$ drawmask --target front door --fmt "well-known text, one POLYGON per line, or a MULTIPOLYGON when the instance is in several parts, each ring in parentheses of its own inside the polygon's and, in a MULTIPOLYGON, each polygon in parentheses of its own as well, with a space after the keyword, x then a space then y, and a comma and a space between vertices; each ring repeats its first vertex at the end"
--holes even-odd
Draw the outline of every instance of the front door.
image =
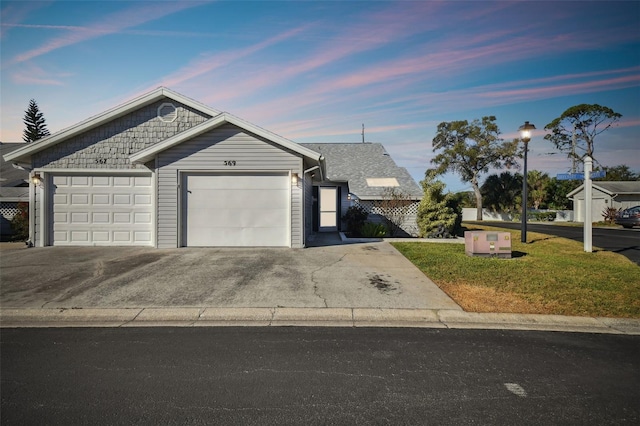
POLYGON ((334 232, 338 230, 338 187, 319 187, 319 232, 334 232))

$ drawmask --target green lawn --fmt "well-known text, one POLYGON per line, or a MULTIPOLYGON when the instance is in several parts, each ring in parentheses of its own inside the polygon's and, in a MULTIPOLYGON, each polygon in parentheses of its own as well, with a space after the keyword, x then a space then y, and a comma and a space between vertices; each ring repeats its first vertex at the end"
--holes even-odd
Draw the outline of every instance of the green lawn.
POLYGON ((584 253, 582 243, 562 238, 536 233, 529 233, 529 244, 519 242, 520 232, 475 225, 473 229, 511 231, 514 258, 508 259, 470 257, 465 254, 463 244, 422 243, 418 242, 392 243, 398 250, 411 261, 467 311, 478 312, 502 312, 640 318, 640 267, 621 255, 595 249, 593 253, 584 253))

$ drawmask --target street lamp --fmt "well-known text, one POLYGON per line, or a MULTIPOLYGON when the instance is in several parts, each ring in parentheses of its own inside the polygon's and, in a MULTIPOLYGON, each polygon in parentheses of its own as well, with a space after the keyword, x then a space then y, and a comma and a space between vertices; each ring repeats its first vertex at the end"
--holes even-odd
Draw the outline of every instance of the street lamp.
POLYGON ((532 130, 536 129, 535 126, 527 121, 526 120, 524 125, 520 126, 519 130, 521 134, 521 139, 524 144, 524 164, 523 179, 522 202, 522 211, 521 242, 526 244, 527 238, 527 196, 528 198, 527 189, 527 164, 528 142, 530 142, 532 130))

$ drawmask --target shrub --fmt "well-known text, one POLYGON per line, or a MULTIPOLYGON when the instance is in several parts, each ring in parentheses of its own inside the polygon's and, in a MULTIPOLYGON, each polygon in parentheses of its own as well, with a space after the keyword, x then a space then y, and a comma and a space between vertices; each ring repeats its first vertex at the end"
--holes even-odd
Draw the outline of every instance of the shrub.
POLYGON ((528 216, 529 219, 533 219, 539 221, 554 221, 556 217, 556 212, 554 211, 550 211, 548 212, 537 212, 529 213, 528 216))
MULTIPOLYGON (((546 212, 527 212, 527 221, 554 221, 557 215, 556 211, 550 211, 546 212)), ((521 213, 514 213, 512 221, 521 221, 521 213)))
POLYGON ((612 207, 607 207, 602 211, 602 215, 604 219, 605 223, 612 224, 615 220, 621 209, 617 209, 612 207))
POLYGON ((421 236, 426 236, 431 234, 443 226, 449 234, 454 235, 460 231, 462 216, 460 207, 451 193, 443 194, 445 186, 443 182, 437 181, 434 174, 428 170, 425 174, 425 178, 421 183, 424 193, 423 197, 418 207, 417 218, 417 222, 421 236))
POLYGON ((29 207, 28 203, 24 202, 19 202, 17 205, 18 211, 12 219, 11 222, 11 226, 13 233, 12 239, 16 241, 27 241, 29 237, 29 213, 28 209, 29 207))
POLYGON ((366 222, 362 227, 360 232, 363 237, 368 238, 379 238, 384 237, 387 233, 387 228, 384 224, 376 223, 366 222))
POLYGON ((356 205, 349 207, 342 219, 347 223, 347 229, 351 232, 356 233, 360 233, 361 229, 365 222, 368 217, 368 214, 361 206, 356 205))

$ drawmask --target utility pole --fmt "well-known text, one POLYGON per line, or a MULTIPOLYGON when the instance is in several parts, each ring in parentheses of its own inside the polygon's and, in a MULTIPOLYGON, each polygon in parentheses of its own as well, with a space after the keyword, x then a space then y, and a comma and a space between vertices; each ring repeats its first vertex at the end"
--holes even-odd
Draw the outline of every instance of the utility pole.
POLYGON ((365 141, 365 133, 364 128, 365 130, 364 124, 363 122, 362 127, 362 142, 364 145, 365 141))

